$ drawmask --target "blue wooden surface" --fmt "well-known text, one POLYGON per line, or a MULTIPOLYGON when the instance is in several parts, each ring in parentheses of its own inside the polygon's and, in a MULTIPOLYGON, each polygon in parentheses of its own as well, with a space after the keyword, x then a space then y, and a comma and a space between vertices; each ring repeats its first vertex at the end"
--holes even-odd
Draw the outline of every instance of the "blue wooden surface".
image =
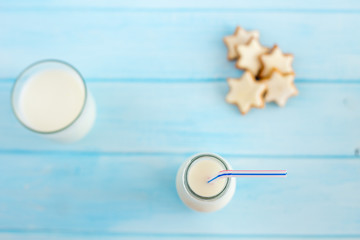
POLYGON ((252 239, 277 238, 360 238, 360 130, 359 126, 360 114, 360 4, 356 1, 228 1, 113 1, 3 1, 0 6, 0 239, 117 239, 121 237, 133 239, 184 238, 213 239, 236 238, 252 239), (94 128, 88 136, 79 142, 68 145, 60 145, 35 136, 20 125, 12 114, 9 100, 11 87, 18 73, 29 64, 42 58, 58 58, 74 64, 84 75, 97 103, 98 115, 94 128), (261 110, 256 109, 242 117, 236 108, 224 101, 227 90, 226 77, 235 77, 241 74, 226 58, 226 50, 221 37, 232 33, 236 25, 259 30, 262 42, 269 46, 277 42, 285 51, 295 54, 296 83, 300 92, 299 96, 291 99, 283 110, 272 104, 261 110), (186 208, 177 197, 174 181, 177 168, 189 155, 202 151, 216 152, 227 158, 236 169, 288 169, 290 175, 285 179, 240 179, 233 201, 222 211, 209 214, 195 213, 186 208), (131 174, 135 168, 138 172, 137 177, 131 174))

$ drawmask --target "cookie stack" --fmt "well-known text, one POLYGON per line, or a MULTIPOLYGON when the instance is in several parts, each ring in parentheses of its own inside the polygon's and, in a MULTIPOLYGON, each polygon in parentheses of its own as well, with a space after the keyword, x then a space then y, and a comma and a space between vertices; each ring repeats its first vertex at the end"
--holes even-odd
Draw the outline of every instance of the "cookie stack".
POLYGON ((236 104, 242 114, 246 114, 252 107, 260 108, 264 108, 266 102, 275 102, 281 107, 285 106, 286 102, 289 97, 297 95, 298 92, 294 84, 294 79, 295 75, 292 67, 293 55, 283 53, 279 47, 275 45, 270 49, 261 45, 259 41, 259 31, 248 31, 238 26, 234 34, 223 38, 228 50, 228 60, 236 60, 236 67, 244 71, 244 74, 239 78, 229 78, 228 82, 230 90, 225 100, 232 104, 236 104))

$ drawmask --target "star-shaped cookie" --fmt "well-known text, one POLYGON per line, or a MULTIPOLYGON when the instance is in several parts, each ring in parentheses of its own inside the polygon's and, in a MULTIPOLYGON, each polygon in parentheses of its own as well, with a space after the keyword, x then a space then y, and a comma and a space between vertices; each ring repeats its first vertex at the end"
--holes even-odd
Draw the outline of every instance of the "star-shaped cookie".
POLYGON ((260 81, 265 82, 268 88, 265 97, 265 101, 268 102, 272 102, 272 101, 276 102, 279 106, 284 107, 289 97, 294 96, 298 94, 298 90, 296 88, 294 84, 294 80, 295 76, 293 73, 284 75, 279 70, 275 69, 274 69, 270 77, 260 81))
POLYGON ((254 38, 250 38, 252 39, 246 44, 242 44, 237 46, 236 49, 239 56, 239 58, 237 62, 236 63, 236 67, 243 70, 247 70, 251 72, 255 77, 257 76, 262 66, 260 60, 259 61, 259 56, 268 52, 270 50, 269 49, 261 45, 258 39, 254 38))
POLYGON ((229 93, 226 97, 226 101, 232 104, 236 104, 242 114, 246 114, 252 107, 263 108, 265 103, 264 102, 263 96, 267 88, 266 84, 255 80, 254 76, 248 71, 245 71, 243 75, 239 79, 233 78, 228 78, 228 82, 230 89, 229 93))
POLYGON ((270 76, 272 71, 274 68, 278 69, 281 73, 286 74, 294 73, 293 72, 292 64, 294 56, 290 54, 284 54, 281 50, 277 45, 274 45, 274 46, 269 53, 264 54, 260 56, 260 60, 262 64, 262 68, 260 72, 260 76, 261 78, 268 77, 270 76))
POLYGON ((259 38, 259 32, 257 31, 247 31, 244 29, 238 26, 234 34, 229 36, 224 37, 224 42, 226 45, 228 49, 228 58, 229 60, 233 60, 237 58, 238 54, 236 50, 236 46, 238 45, 247 43, 252 37, 255 38, 259 38))

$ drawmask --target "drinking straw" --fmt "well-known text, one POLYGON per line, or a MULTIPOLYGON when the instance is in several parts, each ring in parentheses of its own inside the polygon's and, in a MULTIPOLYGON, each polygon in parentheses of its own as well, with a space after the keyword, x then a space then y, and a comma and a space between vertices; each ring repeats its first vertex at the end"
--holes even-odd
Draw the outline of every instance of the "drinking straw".
POLYGON ((286 177, 287 173, 287 170, 224 170, 217 173, 219 174, 212 178, 207 182, 209 183, 215 180, 216 179, 220 178, 239 177, 286 177))

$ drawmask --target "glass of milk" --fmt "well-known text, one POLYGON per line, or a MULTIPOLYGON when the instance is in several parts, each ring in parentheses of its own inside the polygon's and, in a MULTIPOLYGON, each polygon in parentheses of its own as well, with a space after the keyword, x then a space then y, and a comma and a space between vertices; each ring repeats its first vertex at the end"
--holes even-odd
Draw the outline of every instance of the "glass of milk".
POLYGON ((218 155, 210 153, 202 153, 193 156, 183 163, 181 167, 179 168, 176 180, 176 186, 179 197, 188 207, 201 212, 210 212, 219 210, 229 203, 235 193, 236 182, 234 178, 223 178, 215 180, 210 183, 206 182, 218 174, 219 171, 226 170, 231 170, 231 166, 221 157, 218 155))
POLYGON ((84 80, 80 73, 71 65, 62 61, 56 60, 44 60, 31 65, 22 72, 15 82, 12 92, 12 107, 15 115, 22 125, 30 130, 43 136, 61 142, 72 142, 80 139, 87 134, 94 124, 96 113, 96 108, 94 100, 91 94, 87 88, 84 80))

